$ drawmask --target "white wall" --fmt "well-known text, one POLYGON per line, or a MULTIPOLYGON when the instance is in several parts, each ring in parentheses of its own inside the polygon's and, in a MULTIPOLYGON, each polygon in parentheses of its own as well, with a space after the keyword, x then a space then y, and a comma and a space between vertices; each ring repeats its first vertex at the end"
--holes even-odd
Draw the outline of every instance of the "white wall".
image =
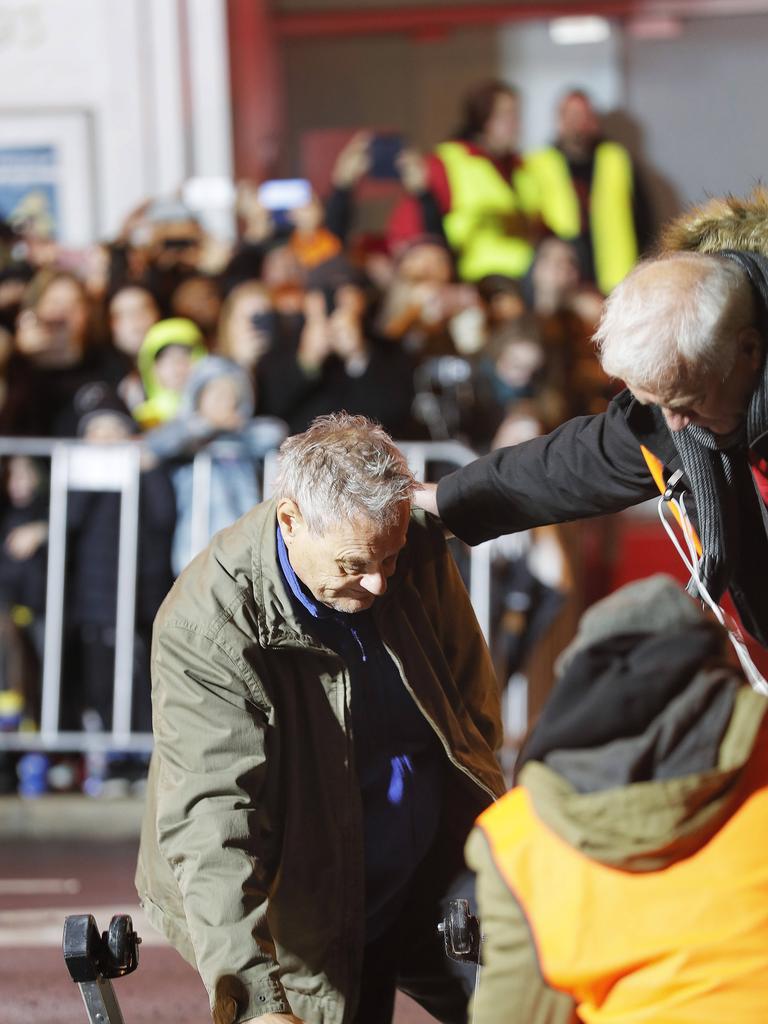
POLYGON ((643 126, 644 146, 649 158, 668 180, 683 202, 699 202, 708 194, 745 193, 759 180, 768 181, 768 138, 765 103, 768 92, 768 15, 709 18, 683 22, 682 34, 676 39, 648 41, 627 39, 626 52, 627 103, 643 126))
MULTIPOLYGON (((85 111, 92 125, 94 182, 95 238, 113 234, 128 211, 145 198, 173 191, 188 174, 230 174, 231 168, 225 22, 225 0, 0 0, 0 138, 7 145, 8 127, 3 131, 3 115, 29 115, 30 124, 43 111, 55 118, 57 111, 85 111)), ((84 223, 68 224, 66 243, 79 244, 89 240, 84 223)))
POLYGON ((524 102, 523 110, 522 143, 524 150, 551 142, 554 134, 556 106, 563 93, 570 87, 585 88, 601 111, 612 111, 624 104, 622 73, 622 32, 614 24, 610 37, 603 42, 575 45, 559 45, 552 42, 545 21, 505 25, 499 32, 500 62, 501 77, 517 85, 522 91, 524 102))
POLYGON ((524 146, 537 146, 552 136, 555 101, 566 87, 580 84, 590 93, 604 116, 607 133, 625 143, 639 162, 657 223, 662 223, 687 203, 702 201, 707 195, 746 192, 759 180, 768 180, 768 133, 765 129, 765 98, 768 93, 768 15, 695 18, 681 21, 679 37, 641 40, 614 23, 611 39, 605 43, 565 47, 550 43, 544 22, 505 27, 500 33, 503 76, 521 85, 524 95, 524 146))

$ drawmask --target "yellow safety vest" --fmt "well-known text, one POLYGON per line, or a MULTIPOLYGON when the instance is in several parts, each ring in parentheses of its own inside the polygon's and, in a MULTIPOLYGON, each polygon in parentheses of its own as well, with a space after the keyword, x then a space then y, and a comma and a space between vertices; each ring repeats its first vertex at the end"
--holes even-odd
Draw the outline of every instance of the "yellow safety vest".
POLYGON ((587 1024, 751 1024, 768 1019, 768 818, 768 751, 764 729, 738 783, 735 814, 697 852, 658 871, 628 872, 593 861, 559 837, 538 818, 528 791, 518 786, 481 815, 478 823, 488 839, 496 866, 518 900, 530 926, 542 973, 548 984, 573 996, 581 1019, 587 1024))
MULTIPOLYGON (((631 160, 626 150, 616 142, 602 142, 596 147, 590 197, 589 216, 596 280, 601 291, 606 295, 622 280, 637 261, 638 247, 632 206, 633 176, 631 160)), ((581 229, 580 207, 565 156, 555 146, 529 153, 525 159, 525 166, 537 183, 542 218, 551 231, 565 240, 577 238, 581 229)))
POLYGON ((489 274, 500 274, 520 278, 528 271, 535 251, 528 240, 508 234, 508 218, 518 215, 530 216, 536 212, 536 186, 523 166, 514 171, 510 182, 504 179, 488 157, 470 152, 462 142, 447 142, 437 146, 436 153, 444 165, 451 192, 451 208, 444 218, 443 225, 449 243, 457 254, 459 276, 464 280, 475 281, 489 274))

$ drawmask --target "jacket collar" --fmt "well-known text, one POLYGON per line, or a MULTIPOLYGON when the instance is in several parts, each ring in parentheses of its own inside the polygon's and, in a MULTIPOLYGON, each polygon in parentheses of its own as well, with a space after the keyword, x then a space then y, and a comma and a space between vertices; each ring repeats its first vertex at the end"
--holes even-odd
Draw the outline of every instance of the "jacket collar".
POLYGON ((622 410, 628 426, 639 443, 645 446, 667 466, 673 470, 682 466, 680 457, 659 407, 654 405, 644 405, 637 400, 629 389, 624 388, 612 401, 622 410))
POLYGON ((252 512, 251 551, 251 579, 255 609, 258 643, 263 648, 310 648, 325 652, 326 648, 306 632, 294 608, 292 596, 280 568, 276 536, 277 526, 275 498, 258 505, 252 512))

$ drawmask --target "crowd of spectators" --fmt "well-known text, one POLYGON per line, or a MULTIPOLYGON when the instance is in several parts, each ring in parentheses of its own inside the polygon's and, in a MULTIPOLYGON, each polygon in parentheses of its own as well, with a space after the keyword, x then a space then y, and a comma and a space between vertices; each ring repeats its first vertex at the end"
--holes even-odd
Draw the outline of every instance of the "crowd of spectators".
MULTIPOLYGON (((356 186, 374 171, 375 137, 359 131, 336 157, 329 192, 282 211, 266 209, 255 182, 237 185, 237 239, 230 247, 207 235, 195 213, 175 197, 151 199, 129 214, 117 236, 83 253, 64 252, 25 224, 5 228, 0 243, 0 437, 80 438, 87 444, 130 442, 142 446, 133 727, 149 729, 148 646, 152 619, 169 585, 191 556, 192 457, 214 441, 218 451, 210 483, 210 531, 231 522, 260 499, 259 464, 289 434, 305 430, 314 417, 341 409, 370 416, 399 440, 460 440, 479 452, 555 426, 570 415, 601 411, 613 391, 592 354, 589 339, 600 315, 607 246, 620 249, 626 272, 647 234, 637 182, 630 183, 635 250, 600 227, 606 203, 628 189, 627 167, 606 169, 596 116, 585 94, 571 91, 560 108, 555 162, 542 151, 529 159, 518 151, 519 95, 504 83, 490 82, 472 91, 456 136, 426 156, 405 147, 393 159, 402 187, 386 232, 376 237, 356 231, 356 186), (572 195, 552 175, 560 158, 571 179, 572 195), (576 218, 562 218, 569 201, 576 218)), ((69 556, 61 725, 78 731, 85 711, 102 727, 110 727, 119 515, 117 494, 72 494, 68 511, 69 556)), ((44 616, 47 460, 19 455, 4 460, 0 514, 0 629, 14 640, 3 645, 0 720, 6 729, 37 717, 39 696, 27 666, 40 659, 44 616)), ((500 617, 510 612, 502 594, 500 617)))

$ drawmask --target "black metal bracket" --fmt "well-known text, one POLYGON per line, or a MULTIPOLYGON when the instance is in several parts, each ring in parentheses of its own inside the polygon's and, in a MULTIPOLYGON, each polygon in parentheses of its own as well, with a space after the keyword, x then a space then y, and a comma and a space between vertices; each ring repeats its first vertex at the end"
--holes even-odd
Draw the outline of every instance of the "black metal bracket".
POLYGON ((458 962, 479 963, 481 936, 478 918, 471 913, 468 899, 452 899, 448 902, 446 916, 438 925, 438 930, 443 936, 445 952, 449 958, 458 962))
POLYGON ((666 487, 663 496, 664 501, 671 501, 679 490, 679 486, 684 475, 684 469, 678 469, 672 474, 666 482, 666 487))

